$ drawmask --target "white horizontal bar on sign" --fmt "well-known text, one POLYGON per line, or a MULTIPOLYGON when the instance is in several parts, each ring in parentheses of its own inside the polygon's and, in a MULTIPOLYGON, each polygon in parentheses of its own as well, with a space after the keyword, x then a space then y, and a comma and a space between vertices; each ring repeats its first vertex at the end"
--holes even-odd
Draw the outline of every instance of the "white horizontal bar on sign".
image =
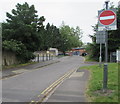
POLYGON ((100 20, 104 20, 113 19, 116 17, 113 15, 112 16, 108 16, 100 17, 100 20))

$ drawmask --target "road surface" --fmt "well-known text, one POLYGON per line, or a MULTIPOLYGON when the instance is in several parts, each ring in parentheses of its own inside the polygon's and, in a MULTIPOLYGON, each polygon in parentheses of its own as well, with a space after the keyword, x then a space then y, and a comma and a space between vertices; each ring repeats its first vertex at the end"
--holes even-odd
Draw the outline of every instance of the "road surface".
POLYGON ((84 62, 84 58, 80 56, 67 56, 59 59, 60 61, 61 62, 57 63, 40 68, 39 68, 35 70, 25 72, 25 73, 2 80, 2 90, 3 102, 29 102, 34 101, 39 99, 39 97, 43 91, 47 88, 62 76, 66 74, 65 73, 72 71, 70 70, 75 70, 82 66, 91 65, 89 64, 85 64, 84 62))

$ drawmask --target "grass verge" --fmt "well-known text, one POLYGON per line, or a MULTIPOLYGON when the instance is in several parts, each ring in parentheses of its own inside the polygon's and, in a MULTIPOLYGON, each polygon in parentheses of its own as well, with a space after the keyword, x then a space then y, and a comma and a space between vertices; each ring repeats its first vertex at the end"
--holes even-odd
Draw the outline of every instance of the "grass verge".
POLYGON ((85 55, 87 56, 84 56, 85 60, 85 62, 98 62, 96 61, 92 59, 91 59, 89 55, 85 55))
POLYGON ((2 70, 4 70, 12 68, 16 68, 17 66, 17 68, 23 66, 25 66, 37 63, 39 62, 29 62, 27 63, 21 64, 17 64, 6 66, 2 66, 2 70))
POLYGON ((107 93, 103 93, 102 91, 103 81, 103 68, 100 68, 99 65, 87 66, 79 68, 81 69, 86 69, 90 71, 90 77, 87 90, 86 93, 87 96, 89 101, 92 102, 118 102, 118 64, 116 63, 109 63, 108 66, 108 86, 107 84, 108 88, 107 93))

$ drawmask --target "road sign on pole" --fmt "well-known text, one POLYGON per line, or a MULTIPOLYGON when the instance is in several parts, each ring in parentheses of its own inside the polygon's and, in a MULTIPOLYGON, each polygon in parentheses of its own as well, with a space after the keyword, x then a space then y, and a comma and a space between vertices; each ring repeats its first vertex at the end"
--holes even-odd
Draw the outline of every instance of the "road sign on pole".
POLYGON ((114 9, 110 9, 106 10, 102 10, 98 11, 98 31, 103 31, 107 26, 107 30, 116 30, 117 29, 116 22, 116 10, 114 9))
POLYGON ((97 31, 96 38, 96 43, 99 44, 105 44, 105 31, 97 31))
POLYGON ((99 20, 101 24, 105 25, 109 25, 113 23, 115 21, 116 17, 115 13, 113 11, 109 10, 106 10, 102 12, 101 13, 99 17, 99 20))
POLYGON ((97 31, 96 38, 96 43, 99 44, 100 44, 100 50, 99 63, 100 68, 102 65, 101 66, 102 62, 101 64, 102 60, 102 44, 105 44, 105 31, 97 31))
POLYGON ((98 11, 98 31, 105 31, 105 61, 106 63, 104 65, 104 71, 103 76, 104 74, 103 79, 103 92, 107 92, 107 87, 108 73, 108 63, 107 65, 108 61, 108 30, 116 30, 117 29, 116 20, 116 9, 108 9, 108 5, 109 1, 107 0, 106 2, 105 0, 106 10, 102 10, 98 11))

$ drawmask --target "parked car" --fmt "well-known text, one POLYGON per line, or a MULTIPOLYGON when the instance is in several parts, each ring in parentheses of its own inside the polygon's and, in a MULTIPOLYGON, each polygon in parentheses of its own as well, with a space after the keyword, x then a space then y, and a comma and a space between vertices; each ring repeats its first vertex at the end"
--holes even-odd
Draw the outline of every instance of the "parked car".
POLYGON ((82 56, 86 56, 88 54, 86 53, 82 53, 82 56))

